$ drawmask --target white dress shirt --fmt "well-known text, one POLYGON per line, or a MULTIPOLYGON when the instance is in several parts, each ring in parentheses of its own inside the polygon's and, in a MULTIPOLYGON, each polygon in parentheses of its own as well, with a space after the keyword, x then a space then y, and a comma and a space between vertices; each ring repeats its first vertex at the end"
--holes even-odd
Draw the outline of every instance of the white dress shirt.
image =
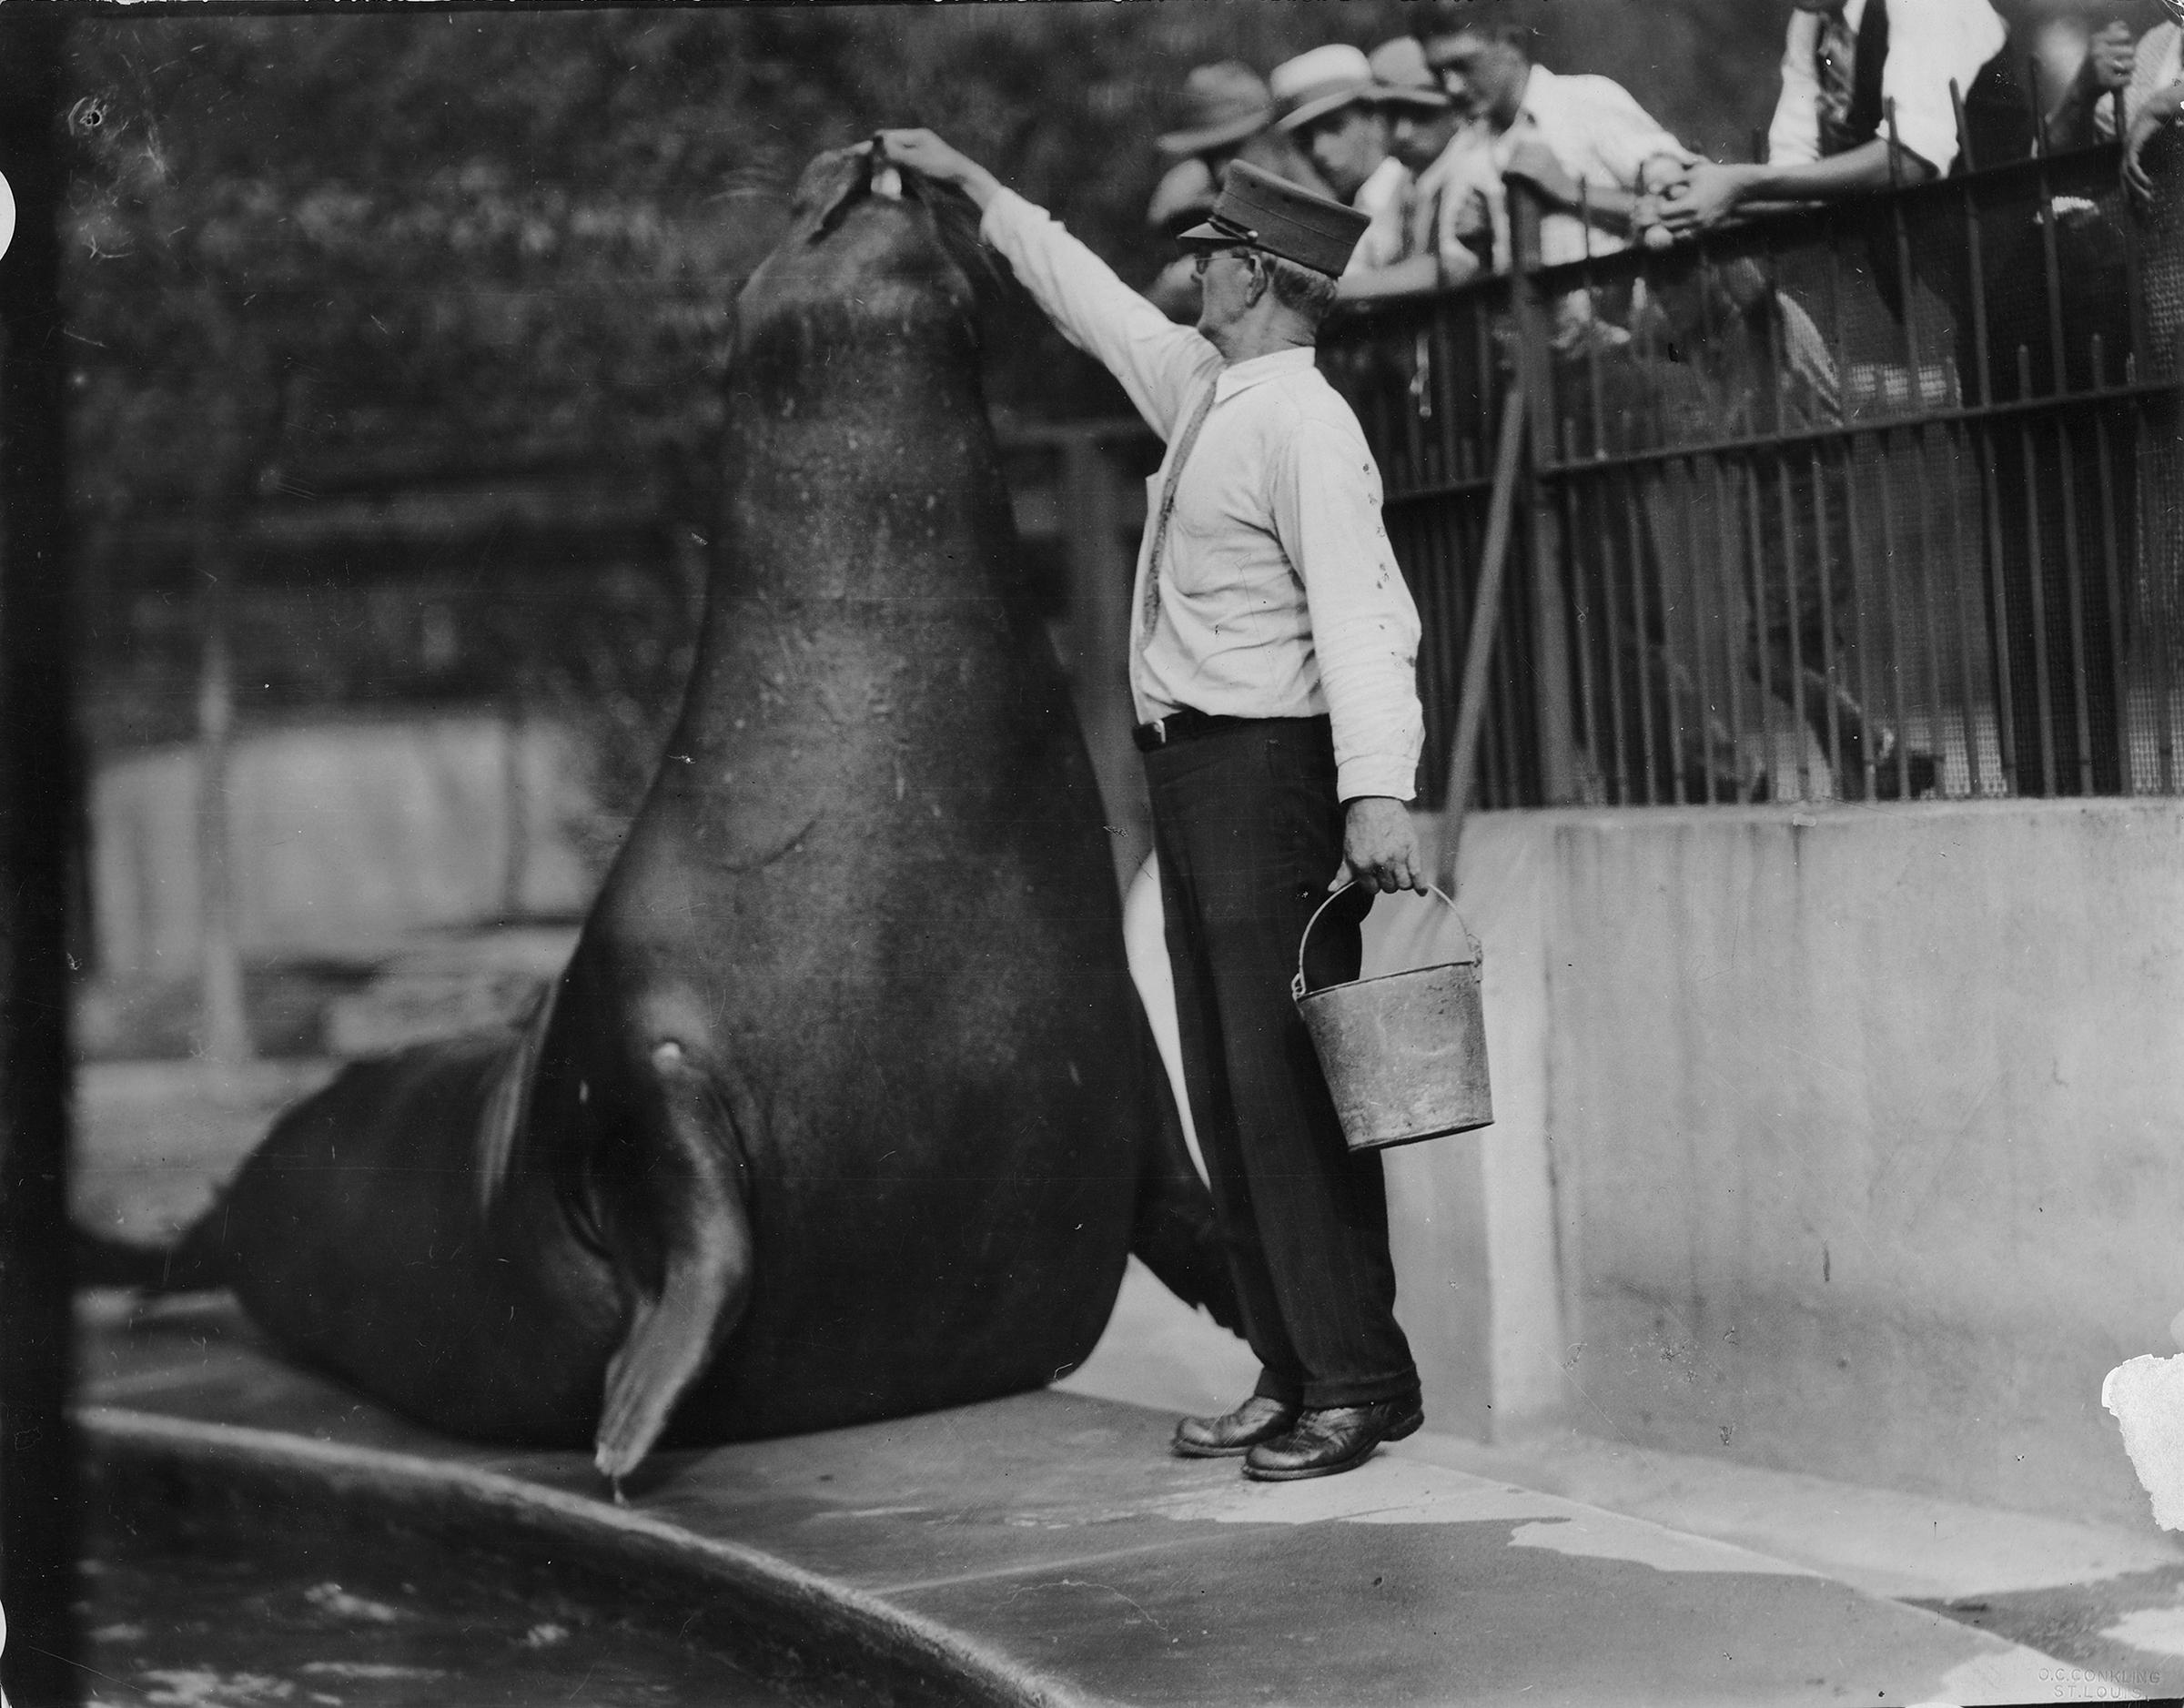
MULTIPOLYGON (((1512 265, 1510 224, 1502 177, 1519 144, 1530 136, 1542 142, 1565 171, 1579 184, 1637 194, 1644 188, 1643 171, 1650 161, 1665 160, 1687 167, 1700 158, 1651 116, 1622 86, 1603 76, 1556 74, 1535 65, 1510 128, 1498 134, 1477 122, 1459 133, 1429 171, 1441 205, 1436 216, 1437 248, 1445 268, 1452 262, 1468 201, 1482 203, 1492 230, 1495 271, 1512 265)), ((1626 238, 1565 212, 1554 210, 1542 219, 1542 262, 1552 265, 1618 252, 1629 247, 1626 238)))
POLYGON ((1421 623, 1380 520, 1381 480, 1353 412, 1315 367, 1315 351, 1300 347, 1228 366, 1203 335, 1168 320, 1044 211, 1006 189, 989 204, 981 230, 1061 331, 1109 369, 1169 452, 1148 483, 1148 525, 1140 544, 1131 611, 1142 613, 1155 517, 1180 431, 1207 385, 1216 399, 1180 479, 1163 557, 1158 616, 1146 645, 1133 631, 1131 685, 1138 717, 1145 723, 1178 710, 1256 718, 1330 715, 1340 797, 1412 797, 1423 732, 1414 670, 1421 623))
MULTIPOLYGON (((1889 42, 1882 85, 1883 100, 1896 103, 1896 135, 1902 147, 1946 176, 1956 159, 1959 138, 1949 84, 1967 94, 1983 67, 2001 50, 2007 37, 2007 25, 1987 0, 1887 0, 1889 42)), ((1768 138, 1770 165, 1805 164, 1821 159, 1817 52, 1824 19, 1799 9, 1790 20, 1781 67, 1781 92, 1768 138)), ((1862 25, 1867 0, 1845 0, 1843 20, 1855 35, 1862 25)))

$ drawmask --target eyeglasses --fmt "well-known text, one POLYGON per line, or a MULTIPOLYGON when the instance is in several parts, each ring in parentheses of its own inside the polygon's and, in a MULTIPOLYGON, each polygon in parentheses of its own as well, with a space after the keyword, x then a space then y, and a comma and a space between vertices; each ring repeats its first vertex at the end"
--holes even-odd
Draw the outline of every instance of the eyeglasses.
POLYGON ((1255 251, 1247 245, 1232 245, 1218 248, 1202 248, 1197 251, 1193 258, 1193 273, 1195 278, 1203 279, 1213 258, 1220 255, 1234 255, 1244 258, 1248 265, 1251 265, 1255 251))

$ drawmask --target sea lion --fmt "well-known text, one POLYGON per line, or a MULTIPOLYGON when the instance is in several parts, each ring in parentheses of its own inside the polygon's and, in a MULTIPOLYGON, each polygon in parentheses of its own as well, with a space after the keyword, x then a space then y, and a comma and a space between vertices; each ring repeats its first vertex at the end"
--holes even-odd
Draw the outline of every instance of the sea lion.
POLYGON ((1181 1296, 1233 1329, 1238 1316, 1212 1218, 1129 978, 1097 783, 1049 642, 1019 594, 1016 538, 980 385, 976 308, 993 274, 962 197, 895 177, 857 148, 820 157, 804 176, 786 236, 742 290, 727 400, 728 489, 696 662, 665 758, 557 985, 520 1031, 427 1046, 356 1066, 286 1115, 165 1262, 166 1286, 225 1282, 278 1346, 427 1423, 483 1440, 593 1444, 602 1471, 626 1475, 661 1438, 696 1442, 817 1430, 1041 1386, 1085 1359, 1102 1330, 1132 1248, 1181 1296))

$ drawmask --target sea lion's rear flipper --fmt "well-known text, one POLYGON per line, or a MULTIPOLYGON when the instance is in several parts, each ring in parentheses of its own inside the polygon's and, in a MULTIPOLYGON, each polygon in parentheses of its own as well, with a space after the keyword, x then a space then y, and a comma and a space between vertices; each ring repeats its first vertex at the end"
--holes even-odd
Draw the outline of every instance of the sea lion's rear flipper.
POLYGON ((1149 1026, 1140 1017, 1138 1053, 1148 1113, 1144 1125, 1148 1136, 1138 1178, 1130 1248, 1158 1278, 1189 1306, 1205 1308, 1215 1321, 1240 1336, 1244 1330, 1232 1278, 1219 1238, 1211 1198, 1190 1155, 1173 1091, 1160 1061, 1149 1026))
POLYGON ((74 1284, 80 1288, 125 1288, 152 1295, 220 1289, 228 1285, 221 1226, 223 1208, 217 1202, 195 1223, 167 1244, 141 1243, 76 1226, 72 1229, 74 1284))
POLYGON ((613 1479, 624 1477, 648 1454, 680 1400, 739 1321, 749 1297, 753 1250, 740 1166, 742 1151, 726 1103, 705 1074, 672 1042, 658 1045, 649 1060, 663 1149, 651 1182, 656 1212, 662 1218, 663 1263, 657 1294, 639 1286, 626 1334, 609 1363, 594 1456, 599 1470, 613 1479))

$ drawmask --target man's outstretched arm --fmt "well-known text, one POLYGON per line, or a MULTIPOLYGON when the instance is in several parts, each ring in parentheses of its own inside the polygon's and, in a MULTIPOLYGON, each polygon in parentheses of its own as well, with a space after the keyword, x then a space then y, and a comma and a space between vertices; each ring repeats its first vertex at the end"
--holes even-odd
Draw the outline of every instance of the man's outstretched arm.
POLYGON ((989 171, 932 132, 925 129, 903 129, 879 132, 877 143, 887 161, 963 191, 983 213, 1006 187, 989 171))
POLYGON ((1886 189, 1896 183, 1922 183, 1939 176, 1931 163, 1905 148, 1896 148, 1893 167, 1888 139, 1877 137, 1837 156, 1778 166, 1700 163, 1669 188, 1662 203, 1661 222, 1678 235, 1711 228, 1747 205, 1836 199, 1886 189))
POLYGON ((1172 433, 1198 382, 1221 363, 1218 351, 1199 334, 1175 323, 1046 213, 1008 190, 994 175, 927 129, 881 131, 876 144, 888 162, 933 181, 958 187, 982 210, 982 233, 1065 337, 1098 360, 1117 379, 1147 423, 1165 440, 1172 433))

